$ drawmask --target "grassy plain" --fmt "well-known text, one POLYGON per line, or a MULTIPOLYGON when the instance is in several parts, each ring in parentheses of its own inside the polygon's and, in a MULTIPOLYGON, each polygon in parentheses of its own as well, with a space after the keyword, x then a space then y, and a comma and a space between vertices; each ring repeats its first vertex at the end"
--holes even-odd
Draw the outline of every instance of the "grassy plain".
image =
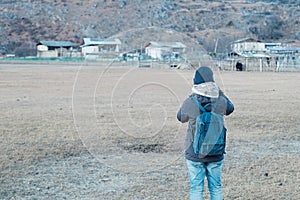
MULTIPOLYGON (((0 64, 0 176, 0 199, 188 199, 189 185, 186 166, 183 153, 186 124, 180 124, 176 119, 176 113, 182 102, 190 93, 194 70, 140 68, 103 64, 28 64, 0 64)), ((225 199, 300 199, 300 114, 299 110, 300 100, 300 73, 282 72, 257 72, 215 71, 215 79, 225 93, 235 105, 235 112, 225 120, 228 129, 227 152, 223 169, 223 187, 225 199)))

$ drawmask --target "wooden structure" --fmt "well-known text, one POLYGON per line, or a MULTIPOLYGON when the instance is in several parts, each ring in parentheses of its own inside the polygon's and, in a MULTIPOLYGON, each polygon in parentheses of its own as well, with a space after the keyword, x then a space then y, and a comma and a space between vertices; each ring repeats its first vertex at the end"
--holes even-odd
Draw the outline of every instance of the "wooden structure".
POLYGON ((37 57, 74 57, 80 55, 74 50, 77 45, 75 43, 68 41, 40 41, 37 45, 37 57))
POLYGON ((268 70, 275 71, 279 71, 285 67, 290 67, 299 68, 299 56, 300 48, 291 48, 285 47, 280 43, 265 43, 261 41, 250 38, 245 38, 240 40, 234 41, 231 45, 232 52, 229 56, 228 60, 232 61, 231 62, 231 69, 234 70, 236 66, 242 62, 244 67, 242 68, 245 70, 253 70, 257 68, 261 71, 268 70))
POLYGON ((265 49, 265 44, 262 42, 258 40, 256 40, 252 38, 245 38, 243 39, 237 40, 232 43, 231 46, 232 51, 237 53, 238 54, 246 53, 263 52, 267 49, 265 49))
POLYGON ((120 51, 121 41, 118 39, 104 39, 88 38, 84 38, 84 43, 85 44, 81 45, 82 53, 85 58, 95 58, 114 56, 118 55, 119 51, 120 51))
POLYGON ((279 71, 285 68, 299 68, 300 70, 300 47, 273 47, 268 49, 271 56, 275 61, 276 69, 274 70, 279 71))
POLYGON ((170 59, 176 59, 180 57, 185 51, 186 46, 180 42, 158 42, 150 41, 152 42, 148 42, 145 46, 145 54, 155 59, 161 60, 170 59))

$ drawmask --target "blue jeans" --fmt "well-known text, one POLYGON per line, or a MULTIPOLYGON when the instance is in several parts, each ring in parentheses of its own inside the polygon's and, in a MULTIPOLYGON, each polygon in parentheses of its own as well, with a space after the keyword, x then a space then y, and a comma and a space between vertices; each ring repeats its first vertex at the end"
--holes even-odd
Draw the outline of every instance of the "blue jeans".
POLYGON ((223 160, 216 162, 206 163, 190 161, 191 160, 186 160, 189 174, 190 184, 190 200, 203 200, 204 186, 204 180, 206 176, 207 178, 208 183, 208 187, 210 194, 210 199, 213 200, 222 200, 223 198, 222 191, 221 176, 223 160))

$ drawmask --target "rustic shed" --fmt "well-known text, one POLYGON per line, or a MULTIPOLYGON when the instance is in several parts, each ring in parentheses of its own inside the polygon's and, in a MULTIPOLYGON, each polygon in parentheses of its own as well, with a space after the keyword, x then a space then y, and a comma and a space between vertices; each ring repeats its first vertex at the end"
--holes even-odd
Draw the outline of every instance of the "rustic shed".
POLYGON ((75 56, 73 51, 76 46, 76 44, 70 41, 40 41, 37 45, 37 57, 70 57, 75 56))
POLYGON ((272 56, 273 60, 275 60, 276 68, 275 70, 278 71, 282 70, 284 68, 291 68, 300 69, 300 47, 282 47, 278 46, 276 47, 272 47, 268 49, 271 56, 272 56))
POLYGON ((257 52, 262 52, 266 51, 265 45, 262 41, 256 40, 252 38, 246 38, 238 40, 237 40, 232 43, 231 47, 232 51, 237 53, 239 54, 241 52, 245 53, 246 52, 252 53, 257 52))
POLYGON ((234 41, 231 45, 232 53, 238 56, 236 56, 231 59, 232 63, 231 65, 233 71, 234 67, 235 65, 237 71, 238 69, 237 65, 242 63, 243 66, 242 69, 244 70, 248 70, 250 62, 251 62, 251 66, 255 66, 253 65, 257 63, 261 72, 263 70, 264 60, 269 60, 270 56, 267 52, 266 46, 264 42, 251 38, 245 38, 238 40, 234 41))
POLYGON ((167 57, 171 57, 176 58, 180 57, 185 51, 186 46, 183 43, 179 42, 159 42, 151 41, 145 45, 145 54, 155 59, 163 60, 167 57))
POLYGON ((102 56, 100 55, 118 55, 116 54, 120 51, 121 41, 118 39, 106 39, 88 38, 84 38, 84 43, 85 44, 81 45, 82 51, 82 53, 84 57, 90 57, 97 58, 102 56))
POLYGON ((269 70, 274 70, 278 71, 284 67, 288 67, 291 66, 295 67, 299 66, 299 48, 293 48, 283 47, 281 43, 276 43, 264 42, 257 40, 249 38, 238 40, 232 43, 232 52, 238 56, 231 57, 232 64, 231 65, 234 70, 234 62, 238 63, 239 62, 243 62, 244 68, 245 70, 249 70, 250 65, 252 69, 259 68, 259 72, 269 68, 269 70))

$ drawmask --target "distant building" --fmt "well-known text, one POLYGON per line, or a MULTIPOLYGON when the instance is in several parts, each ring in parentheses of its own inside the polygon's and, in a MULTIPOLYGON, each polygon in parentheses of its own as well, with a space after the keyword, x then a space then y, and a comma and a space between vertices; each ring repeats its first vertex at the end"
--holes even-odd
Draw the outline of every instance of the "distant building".
POLYGON ((263 52, 267 49, 265 49, 265 44, 262 42, 258 40, 256 40, 252 38, 245 38, 243 39, 237 40, 232 43, 231 47, 232 51, 238 54, 245 53, 263 52))
MULTIPOLYGON (((264 42, 250 38, 245 38, 238 40, 234 41, 231 46, 232 51, 231 56, 232 54, 232 61, 237 63, 235 64, 240 64, 239 62, 243 59, 243 66, 247 70, 250 65, 252 69, 257 65, 259 65, 259 70, 263 72, 263 68, 271 68, 274 70, 278 71, 282 68, 287 67, 299 67, 299 56, 300 48, 296 48, 283 47, 281 43, 276 43, 264 42)), ((232 68, 233 70, 234 63, 232 63, 232 68)))
MULTIPOLYGON (((231 46, 232 52, 242 56, 246 56, 250 57, 254 55, 260 55, 269 53, 271 48, 281 47, 281 43, 266 43, 259 40, 256 40, 252 38, 246 38, 238 40, 237 40, 233 42, 231 46)), ((266 55, 262 57, 269 57, 266 55)))
POLYGON ((120 50, 121 42, 119 39, 104 39, 88 38, 84 38, 84 44, 82 45, 81 46, 83 56, 87 58, 99 58, 103 56, 117 56, 120 50))
POLYGON ((276 47, 271 47, 268 49, 271 56, 275 59, 276 63, 276 69, 274 70, 278 71, 282 70, 284 68, 295 68, 300 69, 300 47, 284 47, 278 46, 276 47))
POLYGON ((180 57, 185 51, 186 46, 182 43, 180 42, 159 42, 151 41, 145 45, 145 54, 155 59, 162 60, 163 60, 167 58, 171 58, 176 59, 180 57))
POLYGON ((78 56, 78 54, 74 49, 74 47, 78 46, 74 43, 69 41, 40 41, 37 45, 37 57, 73 57, 78 56))

